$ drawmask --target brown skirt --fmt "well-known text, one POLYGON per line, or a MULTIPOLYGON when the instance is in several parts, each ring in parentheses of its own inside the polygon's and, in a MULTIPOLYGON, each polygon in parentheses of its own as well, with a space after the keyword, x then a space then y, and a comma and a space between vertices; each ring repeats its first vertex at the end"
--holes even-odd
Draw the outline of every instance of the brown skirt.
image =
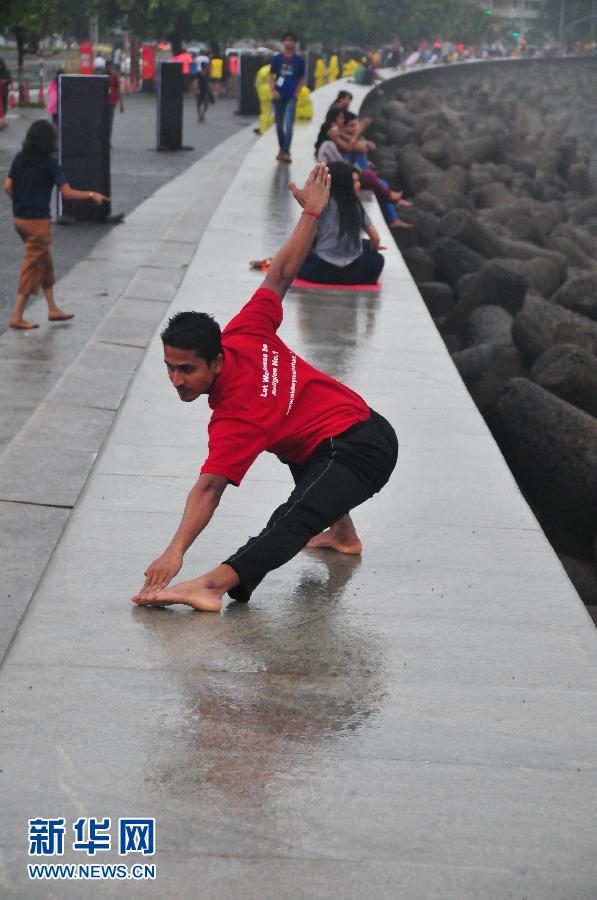
POLYGON ((23 261, 19 280, 18 293, 26 295, 37 294, 40 287, 49 288, 53 286, 55 281, 52 257, 49 248, 52 241, 50 219, 29 219, 13 218, 15 229, 25 245, 23 261))

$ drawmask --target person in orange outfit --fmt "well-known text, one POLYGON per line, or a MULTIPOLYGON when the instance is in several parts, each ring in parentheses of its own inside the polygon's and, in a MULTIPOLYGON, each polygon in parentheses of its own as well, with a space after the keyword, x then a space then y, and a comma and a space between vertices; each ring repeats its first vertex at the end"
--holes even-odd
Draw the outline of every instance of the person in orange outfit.
POLYGON ((48 317, 50 321, 65 321, 73 318, 73 314, 62 311, 56 304, 53 291, 54 273, 52 257, 50 252, 51 234, 50 201, 55 184, 65 199, 91 201, 99 205, 110 198, 98 192, 86 190, 76 190, 70 187, 63 171, 54 157, 56 150, 56 131, 53 125, 45 119, 34 122, 28 130, 21 150, 13 160, 3 188, 12 201, 14 226, 25 247, 16 300, 9 324, 13 329, 28 330, 40 327, 35 323, 24 319, 23 315, 28 297, 42 288, 48 307, 48 317))

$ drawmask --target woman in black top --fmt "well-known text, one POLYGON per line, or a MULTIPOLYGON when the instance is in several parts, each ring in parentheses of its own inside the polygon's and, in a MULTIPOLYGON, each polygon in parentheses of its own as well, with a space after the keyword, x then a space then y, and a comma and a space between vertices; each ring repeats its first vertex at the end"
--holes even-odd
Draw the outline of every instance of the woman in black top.
POLYGON ((20 153, 15 156, 3 189, 12 200, 14 226, 25 247, 15 306, 10 321, 10 326, 21 331, 40 327, 35 323, 25 320, 23 314, 28 296, 37 294, 41 286, 48 305, 48 317, 50 321, 63 321, 73 318, 73 314, 63 312, 56 304, 53 295, 54 275, 52 257, 49 249, 51 242, 50 200, 54 184, 65 198, 71 200, 91 200, 98 205, 109 199, 98 192, 75 190, 69 186, 64 173, 54 157, 56 150, 56 130, 47 120, 38 120, 32 124, 28 131, 20 153))

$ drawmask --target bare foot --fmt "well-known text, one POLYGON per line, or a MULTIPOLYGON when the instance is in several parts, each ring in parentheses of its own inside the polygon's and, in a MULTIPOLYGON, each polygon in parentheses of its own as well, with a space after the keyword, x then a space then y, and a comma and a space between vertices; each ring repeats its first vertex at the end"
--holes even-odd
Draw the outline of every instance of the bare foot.
POLYGON ((334 536, 330 530, 328 530, 310 539, 306 546, 310 548, 327 549, 346 554, 355 555, 360 555, 362 552, 362 543, 358 540, 349 543, 343 542, 334 536))
POLYGON ((214 588, 206 587, 203 579, 193 579, 155 592, 139 593, 131 598, 133 602, 139 605, 156 606, 163 606, 177 604, 187 605, 197 610, 206 611, 220 611, 222 604, 222 594, 214 588))
POLYGON ((11 328, 19 330, 30 330, 39 328, 39 324, 22 319, 15 321, 10 320, 9 324, 11 328))
POLYGON ((392 229, 413 229, 413 224, 405 222, 398 218, 391 222, 389 227, 392 229))
POLYGON ((65 321, 69 320, 73 318, 75 314, 66 313, 61 311, 57 313, 53 313, 48 315, 49 321, 65 321))

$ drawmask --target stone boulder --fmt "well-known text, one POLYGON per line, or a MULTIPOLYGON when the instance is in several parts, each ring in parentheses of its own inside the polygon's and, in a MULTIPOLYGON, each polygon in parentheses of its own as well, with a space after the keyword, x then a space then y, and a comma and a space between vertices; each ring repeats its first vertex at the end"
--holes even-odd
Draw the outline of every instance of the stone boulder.
POLYGON ((465 210, 452 210, 441 219, 439 225, 441 233, 466 245, 484 257, 491 258, 503 256, 504 252, 500 238, 487 226, 465 210))
POLYGON ((431 247, 431 252, 435 260, 437 276, 440 280, 454 286, 458 280, 465 275, 481 269, 485 261, 482 256, 465 245, 451 238, 441 237, 431 247))
POLYGON ((571 279, 565 282, 553 296, 553 301, 568 309, 597 321, 597 274, 591 274, 571 279))
POLYGON ((525 378, 514 378, 503 387, 488 412, 487 419, 504 455, 518 482, 537 508, 558 519, 572 533, 591 540, 597 528, 597 420, 525 378))
POLYGON ((494 343, 484 343, 453 353, 452 358, 459 372, 478 408, 483 412, 494 400, 505 383, 513 377, 525 374, 525 367, 520 353, 510 340, 494 343))
POLYGON ((406 191, 411 194, 416 194, 427 189, 443 174, 443 170, 424 157, 415 145, 408 145, 402 149, 399 155, 399 162, 401 183, 406 191))
POLYGON ((464 275, 456 284, 457 302, 446 324, 447 329, 456 332, 460 332, 472 311, 484 305, 499 306, 506 310, 510 315, 516 314, 522 308, 527 288, 527 277, 522 264, 517 261, 495 259, 485 263, 480 271, 464 275))
POLYGON ((433 282, 435 275, 435 262, 433 256, 424 247, 418 246, 406 248, 402 251, 403 258, 412 276, 416 282, 433 282))
POLYGON ((418 288, 430 314, 434 318, 443 318, 449 315, 454 306, 455 300, 454 293, 451 287, 445 283, 432 281, 428 282, 424 281, 418 284, 418 288))
POLYGON ((473 310, 467 319, 464 326, 464 347, 468 348, 477 345, 507 341, 511 340, 512 317, 502 306, 482 305, 473 310))
POLYGON ((556 344, 570 343, 581 347, 593 355, 597 355, 597 324, 586 317, 572 312, 553 302, 552 303, 530 294, 526 299, 522 310, 515 316, 512 327, 512 335, 514 342, 528 362, 532 363, 547 350, 556 344))
POLYGON ((546 351, 536 360, 531 369, 531 376, 535 382, 562 399, 597 418, 597 357, 589 353, 581 347, 573 344, 556 344, 546 351))

